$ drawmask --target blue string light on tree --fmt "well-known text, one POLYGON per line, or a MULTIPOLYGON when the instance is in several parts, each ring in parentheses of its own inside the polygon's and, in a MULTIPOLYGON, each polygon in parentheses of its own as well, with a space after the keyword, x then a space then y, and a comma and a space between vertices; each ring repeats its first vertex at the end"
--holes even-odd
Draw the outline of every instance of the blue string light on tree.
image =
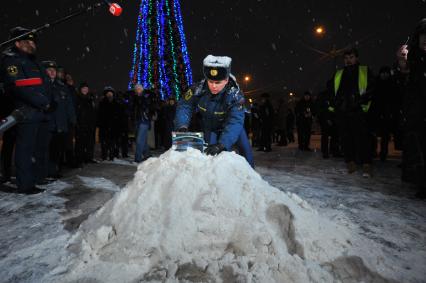
POLYGON ((141 0, 138 18, 136 37, 132 60, 132 67, 129 73, 129 81, 128 88, 132 89, 134 85, 140 83, 146 88, 152 89, 158 93, 161 99, 166 99, 171 96, 181 97, 182 91, 187 89, 192 83, 192 74, 186 41, 185 37, 179 0, 141 0))

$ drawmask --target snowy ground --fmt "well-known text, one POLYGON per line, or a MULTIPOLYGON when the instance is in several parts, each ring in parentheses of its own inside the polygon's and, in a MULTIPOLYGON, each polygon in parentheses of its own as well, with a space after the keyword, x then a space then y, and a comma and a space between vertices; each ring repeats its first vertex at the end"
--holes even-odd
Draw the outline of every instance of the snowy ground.
MULTIPOLYGON (((426 202, 413 199, 414 191, 406 184, 400 183, 397 157, 385 163, 376 162, 373 179, 363 179, 359 174, 347 175, 341 159, 323 160, 318 152, 299 152, 294 148, 274 147, 271 153, 255 152, 256 170, 273 186, 285 191, 295 193, 305 200, 322 215, 343 226, 347 227, 353 234, 354 241, 364 241, 372 245, 360 250, 358 256, 367 264, 371 258, 369 254, 363 250, 380 250, 387 268, 386 276, 376 276, 368 270, 361 271, 369 275, 358 279, 368 282, 426 282, 426 202)), ((0 250, 0 282, 42 282, 42 278, 59 274, 64 271, 60 263, 70 255, 65 248, 69 240, 75 233, 80 223, 97 210, 130 180, 138 168, 126 160, 89 165, 82 169, 67 172, 62 180, 46 187, 48 191, 39 195, 27 196, 10 193, 7 187, 3 187, 0 193, 0 231, 1 235, 0 250)), ((358 282, 351 274, 355 271, 346 269, 348 265, 341 264, 340 279, 345 282, 358 282)), ((363 269, 357 258, 352 258, 352 266, 363 269)), ((337 263, 333 268, 340 269, 337 263)))

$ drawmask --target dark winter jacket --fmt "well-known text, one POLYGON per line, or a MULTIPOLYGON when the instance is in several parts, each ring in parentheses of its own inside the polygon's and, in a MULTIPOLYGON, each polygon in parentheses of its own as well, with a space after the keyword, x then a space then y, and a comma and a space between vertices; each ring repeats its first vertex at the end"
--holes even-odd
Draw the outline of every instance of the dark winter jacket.
POLYGON ((312 123, 313 115, 313 110, 312 112, 313 107, 313 103, 309 100, 301 99, 297 104, 295 108, 296 119, 296 123, 298 124, 303 123, 312 123))
POLYGON ((49 81, 48 87, 48 91, 52 97, 56 108, 51 114, 50 126, 50 130, 56 132, 67 132, 70 124, 74 125, 76 122, 76 118, 75 111, 71 95, 68 88, 62 81, 59 80, 49 81))
POLYGON ((270 99, 265 99, 265 101, 259 105, 259 117, 261 125, 261 127, 270 127, 272 128, 274 121, 274 110, 270 101, 268 100, 270 99))
POLYGON ((201 116, 202 126, 207 142, 211 133, 215 133, 219 136, 218 143, 224 145, 227 150, 231 149, 233 145, 237 140, 244 128, 244 97, 234 78, 230 77, 229 82, 220 93, 213 95, 209 90, 206 79, 192 86, 178 103, 175 120, 175 128, 178 129, 182 127, 189 127, 192 115, 194 110, 198 111, 201 116))
POLYGON ((112 133, 118 134, 120 132, 121 118, 120 113, 121 115, 121 109, 120 105, 114 97, 111 101, 105 96, 101 101, 99 105, 98 118, 98 125, 101 131, 108 131, 112 133))
POLYGON ((77 119, 76 126, 77 129, 94 129, 96 126, 97 116, 97 112, 94 95, 90 94, 85 95, 81 94, 77 94, 75 98, 76 102, 76 115, 77 119))
POLYGON ((426 132, 426 58, 426 52, 418 49, 409 56, 410 71, 405 91, 404 111, 404 115, 406 119, 406 126, 407 130, 421 131, 426 132))
POLYGON ((285 102, 280 102, 280 103, 277 109, 275 117, 275 125, 277 129, 281 130, 286 128, 286 121, 288 113, 287 113, 288 108, 285 102))
POLYGON ((343 73, 339 89, 335 94, 334 87, 334 83, 329 85, 334 89, 330 89, 329 92, 332 96, 330 100, 332 108, 334 106, 335 111, 341 113, 361 113, 362 111, 361 105, 366 104, 371 100, 372 91, 374 86, 374 76, 371 70, 368 68, 367 77, 367 89, 364 94, 360 94, 358 81, 359 79, 359 65, 358 64, 350 66, 346 66, 343 70, 343 73))
POLYGON ((153 93, 147 90, 144 90, 141 96, 135 94, 133 97, 133 101, 132 105, 133 109, 132 114, 132 119, 135 121, 136 125, 142 122, 143 123, 150 124, 151 121, 155 113, 155 105, 153 97, 154 95, 153 93))
POLYGON ((47 80, 44 68, 39 63, 33 55, 29 55, 12 48, 3 52, 0 64, 0 79, 4 84, 5 92, 13 99, 14 105, 17 109, 25 106, 28 110, 25 122, 34 122, 45 121, 49 119, 49 117, 45 112, 50 104, 51 100, 46 90, 47 80))

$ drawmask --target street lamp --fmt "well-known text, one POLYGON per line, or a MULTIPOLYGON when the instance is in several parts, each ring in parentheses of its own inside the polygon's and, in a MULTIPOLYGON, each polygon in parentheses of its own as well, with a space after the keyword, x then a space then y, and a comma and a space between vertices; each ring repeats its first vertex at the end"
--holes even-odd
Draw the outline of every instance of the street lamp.
POLYGON ((325 28, 322 26, 317 26, 315 29, 315 34, 319 36, 321 36, 325 34, 325 28))
POLYGON ((249 75, 245 75, 247 76, 244 76, 244 81, 245 91, 248 91, 248 83, 250 82, 251 78, 249 75))

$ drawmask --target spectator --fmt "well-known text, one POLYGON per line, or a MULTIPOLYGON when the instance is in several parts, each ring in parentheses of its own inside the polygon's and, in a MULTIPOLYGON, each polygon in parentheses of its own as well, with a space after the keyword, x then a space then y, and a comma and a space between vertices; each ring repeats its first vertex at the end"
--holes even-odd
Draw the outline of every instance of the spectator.
POLYGON ((97 114, 97 110, 94 95, 90 91, 88 84, 84 82, 80 84, 78 92, 76 96, 76 116, 75 139, 75 146, 76 166, 81 167, 83 163, 97 163, 94 159, 95 134, 97 114))
POLYGON ((397 55, 399 67, 402 73, 406 74, 407 78, 405 89, 404 102, 404 115, 406 120, 403 156, 403 176, 408 174, 408 171, 414 171, 414 179, 409 180, 417 184, 418 190, 416 197, 424 199, 426 196, 426 163, 425 165, 426 156, 426 85, 426 18, 423 18, 416 28, 412 37, 412 41, 409 46, 404 45, 398 50, 397 55))
POLYGON ((149 147, 148 142, 148 131, 150 130, 152 118, 155 112, 153 100, 153 94, 149 91, 144 89, 142 85, 138 84, 135 87, 135 92, 133 100, 133 109, 132 113, 136 128, 136 143, 135 158, 135 162, 141 162, 145 160, 151 156, 149 147))
POLYGON ((100 142, 101 144, 101 156, 102 160, 109 159, 111 162, 118 155, 119 149, 119 144, 121 115, 121 108, 117 100, 115 91, 111 86, 106 86, 103 91, 103 98, 99 105, 98 121, 100 142))
POLYGON ((312 108, 313 110, 313 105, 311 101, 311 93, 308 91, 306 91, 302 99, 297 103, 295 108, 297 129, 298 137, 298 144, 299 150, 306 151, 312 151, 309 147, 311 135, 312 125, 313 119, 313 115, 312 108))
POLYGON ((269 99, 269 94, 264 92, 261 96, 261 103, 259 109, 259 115, 261 134, 261 140, 260 145, 257 150, 258 151, 270 152, 271 150, 272 138, 272 134, 274 118, 274 110, 271 103, 269 99))
POLYGON ((333 81, 334 83, 329 92, 331 96, 330 101, 330 111, 336 113, 336 118, 339 124, 339 132, 342 137, 345 161, 347 165, 348 174, 354 173, 357 169, 356 162, 361 163, 364 177, 370 177, 372 172, 371 167, 372 162, 371 149, 371 138, 367 121, 367 114, 370 107, 373 81, 374 76, 369 68, 359 64, 358 51, 354 48, 344 51, 344 68, 337 71, 334 75, 333 81))
POLYGON ((279 103, 277 110, 275 123, 277 130, 278 138, 277 142, 278 146, 287 146, 288 142, 287 143, 286 125, 286 121, 288 113, 287 112, 287 108, 288 108, 284 100, 285 99, 281 99, 280 98, 279 103))

